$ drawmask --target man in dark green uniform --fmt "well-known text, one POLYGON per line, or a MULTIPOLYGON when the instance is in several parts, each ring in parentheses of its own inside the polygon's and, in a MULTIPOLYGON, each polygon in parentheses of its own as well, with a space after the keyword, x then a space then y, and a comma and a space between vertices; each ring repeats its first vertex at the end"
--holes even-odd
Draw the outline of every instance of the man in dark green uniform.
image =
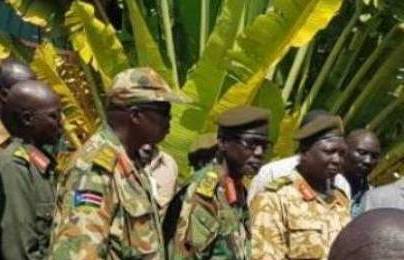
POLYGON ((253 172, 257 172, 262 163, 264 153, 268 143, 268 131, 269 115, 267 111, 254 107, 238 107, 223 113, 218 120, 219 127, 218 136, 218 152, 214 162, 206 166, 199 171, 195 173, 195 178, 191 183, 187 191, 181 212, 174 240, 174 253, 176 258, 197 259, 249 259, 249 232, 247 227, 248 219, 248 212, 246 202, 246 189, 243 184, 242 177, 253 172))
POLYGON ((38 81, 29 80, 15 84, 9 91, 2 110, 4 123, 12 136, 11 140, 4 150, 0 153, 0 177, 1 185, 0 189, 1 195, 0 215, 1 219, 1 259, 42 259, 46 257, 53 214, 55 197, 54 192, 55 188, 54 173, 55 162, 52 156, 44 152, 43 146, 56 144, 61 135, 60 114, 60 102, 58 96, 46 85, 38 81))

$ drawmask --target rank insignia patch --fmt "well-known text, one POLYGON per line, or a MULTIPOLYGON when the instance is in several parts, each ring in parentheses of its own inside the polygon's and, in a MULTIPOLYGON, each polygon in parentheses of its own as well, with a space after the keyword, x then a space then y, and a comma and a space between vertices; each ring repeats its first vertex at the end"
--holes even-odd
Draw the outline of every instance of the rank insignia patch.
POLYGON ((75 191, 74 196, 74 205, 75 207, 84 206, 88 206, 97 207, 97 208, 101 207, 103 201, 103 197, 102 193, 94 191, 88 190, 81 190, 79 191, 75 191))

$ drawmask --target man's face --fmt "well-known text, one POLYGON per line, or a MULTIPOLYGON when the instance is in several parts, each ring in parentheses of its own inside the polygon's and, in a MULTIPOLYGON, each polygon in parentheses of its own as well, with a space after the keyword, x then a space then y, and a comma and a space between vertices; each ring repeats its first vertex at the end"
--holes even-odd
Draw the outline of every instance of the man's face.
POLYGON ((267 124, 251 129, 250 129, 245 133, 241 133, 236 136, 226 137, 222 138, 221 144, 219 146, 223 153, 232 174, 240 175, 249 175, 256 174, 259 169, 262 165, 265 152, 268 146, 268 139, 267 135, 268 131, 268 126, 267 124))
POLYGON ((162 141, 169 132, 171 115, 170 113, 171 109, 170 103, 166 102, 155 102, 144 106, 145 107, 140 106, 142 115, 140 124, 147 136, 148 141, 147 139, 146 143, 151 144, 156 144, 162 141))
POLYGON ((58 142, 60 138, 62 133, 61 118, 61 106, 58 98, 56 97, 47 100, 43 100, 41 103, 36 105, 37 109, 32 112, 31 126, 30 130, 33 138, 35 142, 41 145, 48 144, 54 145, 58 142))
POLYGON ((307 150, 302 153, 301 160, 300 164, 303 169, 308 172, 313 179, 321 181, 332 178, 337 174, 341 172, 345 155, 347 150, 345 142, 342 137, 334 137, 326 139, 320 140, 316 142, 307 150))
POLYGON ((377 139, 373 136, 369 134, 364 134, 353 137, 348 144, 348 150, 346 158, 346 165, 348 174, 353 174, 358 177, 364 177, 368 175, 373 169, 376 165, 379 159, 380 155, 380 145, 377 139))

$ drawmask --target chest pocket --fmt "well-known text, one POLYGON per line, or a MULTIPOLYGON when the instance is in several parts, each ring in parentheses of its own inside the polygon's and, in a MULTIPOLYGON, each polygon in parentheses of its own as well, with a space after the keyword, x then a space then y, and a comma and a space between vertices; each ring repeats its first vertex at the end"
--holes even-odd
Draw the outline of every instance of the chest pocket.
POLYGON ((322 223, 318 222, 308 219, 303 219, 303 217, 296 217, 288 220, 288 227, 289 231, 288 238, 288 245, 289 249, 287 254, 290 259, 320 259, 326 256, 325 255, 324 242, 322 238, 322 223))
POLYGON ((219 223, 217 219, 207 210, 202 206, 197 203, 191 214, 189 227, 187 235, 187 242, 191 244, 198 252, 201 252, 208 247, 211 242, 216 238, 219 228, 219 223))
POLYGON ((133 249, 134 248, 137 253, 136 254, 144 255, 153 253, 158 251, 160 243, 159 242, 158 232, 156 228, 156 222, 152 206, 145 192, 141 190, 141 187, 134 187, 127 182, 123 187, 124 188, 121 194, 122 214, 124 225, 128 228, 124 228, 124 239, 127 240, 124 244, 133 249))

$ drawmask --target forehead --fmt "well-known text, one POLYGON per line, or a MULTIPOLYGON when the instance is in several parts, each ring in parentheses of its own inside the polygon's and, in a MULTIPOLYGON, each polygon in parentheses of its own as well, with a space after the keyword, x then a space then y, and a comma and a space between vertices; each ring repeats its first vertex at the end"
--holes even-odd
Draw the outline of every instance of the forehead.
POLYGON ((349 148, 353 150, 358 149, 370 151, 379 152, 380 150, 380 145, 377 139, 371 135, 367 134, 363 135, 360 135, 356 137, 353 138, 352 142, 349 142, 349 148))
POLYGON ((333 138, 321 139, 314 143, 313 148, 346 148, 346 144, 344 139, 341 137, 331 137, 333 138))

